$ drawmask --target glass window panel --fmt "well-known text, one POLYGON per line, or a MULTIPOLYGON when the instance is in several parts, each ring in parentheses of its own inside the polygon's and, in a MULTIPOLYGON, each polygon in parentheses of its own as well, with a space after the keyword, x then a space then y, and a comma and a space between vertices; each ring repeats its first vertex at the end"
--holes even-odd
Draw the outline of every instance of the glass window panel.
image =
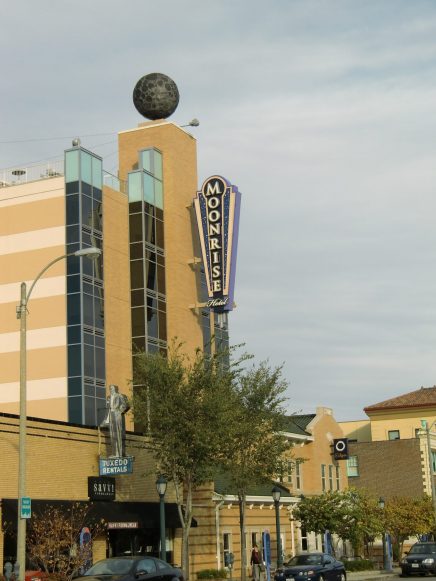
POLYGON ((102 161, 96 157, 92 157, 92 182, 91 182, 94 187, 100 189, 101 191, 102 185, 102 161))
POLYGON ((68 338, 68 344, 80 343, 81 341, 81 326, 79 325, 75 325, 73 326, 68 326, 67 334, 68 338))
POLYGON ((130 261, 131 285, 131 289, 137 289, 144 288, 144 276, 143 261, 141 260, 130 261))
POLYGON ((86 396, 90 396, 94 397, 95 395, 95 389, 94 385, 87 384, 86 381, 84 387, 84 392, 86 396))
POLYGON ((83 292, 87 293, 88 294, 93 295, 93 288, 92 284, 86 283, 88 282, 83 282, 83 292))
POLYGON ((73 293, 80 292, 80 275, 69 275, 71 276, 67 276, 67 293, 73 293))
POLYGON ((130 242, 137 242, 143 240, 142 219, 142 214, 133 214, 129 216, 130 232, 130 242))
POLYGON ((156 252, 153 250, 148 249, 150 248, 145 247, 144 250, 145 261, 151 261, 156 262, 156 252))
POLYGON ((143 245, 140 241, 140 243, 136 243, 130 244, 130 258, 131 260, 138 259, 142 259, 143 257, 143 245))
POLYGON ((96 413, 95 398, 93 397, 85 397, 85 424, 88 425, 96 425, 96 413))
POLYGON ((157 259, 157 263, 163 266, 165 266, 165 259, 162 255, 158 254, 156 254, 157 259))
POLYGON ((137 337, 132 340, 132 351, 134 352, 141 351, 145 351, 145 337, 137 337))
POLYGON ((104 301, 100 299, 95 297, 94 300, 94 324, 95 328, 100 329, 104 329, 104 301))
POLYGON ((154 166, 153 170, 154 176, 161 180, 163 179, 162 162, 162 155, 159 151, 153 150, 153 158, 154 166))
POLYGON ((144 241, 150 244, 154 245, 155 243, 155 218, 152 216, 148 214, 144 214, 144 241))
POLYGON ((153 337, 158 338, 158 324, 157 311, 153 309, 147 308, 147 333, 149 337, 153 337))
POLYGON ((164 247, 164 226, 162 221, 158 220, 156 220, 156 245, 163 249, 164 247))
POLYGON ((128 174, 128 194, 129 202, 137 202, 142 200, 142 189, 141 176, 142 172, 132 172, 128 174))
POLYGON ((154 180, 154 184, 155 202, 156 207, 160 209, 163 209, 163 188, 162 184, 163 183, 158 180, 154 180))
POLYGON ((156 213, 156 207, 148 203, 144 203, 144 212, 154 217, 156 213))
POLYGON ((65 154, 65 182, 67 183, 77 181, 79 180, 79 149, 71 151, 67 151, 65 154))
POLYGON ((147 307, 154 308, 158 307, 157 306, 157 300, 155 297, 148 295, 147 294, 146 301, 147 307))
POLYGON ((96 398, 95 402, 96 404, 97 421, 97 425, 101 425, 106 416, 107 411, 106 408, 106 399, 104 396, 104 399, 100 398, 96 398))
POLYGON ((142 212, 142 202, 140 201, 136 201, 138 202, 133 202, 129 203, 129 213, 132 214, 142 212))
POLYGON ((159 208, 156 208, 156 210, 155 214, 158 219, 163 220, 163 210, 159 208))
POLYGON ((83 274, 93 278, 94 274, 94 261, 89 259, 89 258, 84 257, 80 259, 82 263, 82 270, 83 274))
POLYGON ((102 200, 102 190, 98 188, 94 187, 93 188, 93 196, 94 200, 101 202, 102 200))
POLYGON ((166 341, 167 340, 166 319, 166 314, 162 312, 158 311, 159 331, 159 339, 166 341))
POLYGON ((83 293, 83 320, 84 324, 93 327, 94 325, 94 315, 93 311, 94 305, 94 300, 92 296, 83 293))
POLYGON ((92 184, 92 158, 90 154, 82 150, 80 151, 81 171, 81 180, 88 184, 92 184))
POLYGON ((97 397, 102 398, 106 398, 106 388, 104 387, 96 386, 96 393, 97 397))
POLYGON ((153 343, 147 343, 147 349, 148 353, 155 353, 159 352, 159 346, 153 343))
POLYGON ((148 149, 147 150, 143 150, 141 153, 140 159, 141 163, 141 168, 147 171, 152 172, 152 150, 148 149))
POLYGON ((81 395, 82 393, 82 378, 80 377, 72 377, 68 379, 68 395, 71 396, 81 395))
POLYGON ((132 307, 139 306, 143 306, 144 304, 144 289, 140 290, 131 291, 131 305, 132 307))
POLYGON ((75 224, 79 223, 79 194, 74 194, 66 197, 66 221, 67 225, 75 224))
POLYGON ((92 186, 89 184, 83 181, 81 183, 81 193, 87 195, 91 197, 92 195, 92 186))
POLYGON ((156 277, 156 264, 152 262, 148 262, 147 264, 146 262, 146 281, 145 279, 146 284, 146 288, 147 288, 151 290, 157 290, 156 288, 157 284, 156 277))
POLYGON ((104 337, 98 336, 100 335, 95 335, 95 343, 96 347, 99 347, 104 348, 105 346, 105 341, 104 337))
POLYGON ((95 375, 96 377, 101 379, 105 379, 105 353, 104 349, 95 348, 95 375))
POLYGON ((158 301, 158 309, 164 312, 166 312, 166 303, 163 301, 158 301))
POLYGON ((68 325, 75 325, 81 323, 80 308, 80 294, 71 294, 67 296, 67 321, 68 325))
POLYGON ((136 307, 131 309, 132 336, 133 337, 138 337, 145 335, 144 307, 136 307))
POLYGON ((77 376, 82 374, 81 361, 81 345, 72 345, 68 347, 68 376, 77 376))
POLYGON ((66 240, 67 244, 72 243, 76 243, 80 241, 80 230, 78 225, 73 225, 75 226, 67 226, 66 233, 66 240))
POLYGON ((94 377, 95 373, 94 354, 94 348, 89 345, 84 345, 84 376, 94 377))
POLYGON ((74 182, 66 183, 65 186, 65 191, 67 196, 69 195, 78 193, 80 190, 80 186, 78 181, 72 181, 74 182))
POLYGON ((158 292, 165 294, 165 288, 166 290, 165 281, 165 268, 161 266, 157 265, 157 270, 158 288, 158 292))
POLYGON ((146 173, 143 174, 144 194, 144 200, 145 202, 150 204, 155 205, 154 184, 154 180, 152 176, 146 173))
POLYGON ((86 332, 84 332, 84 343, 86 343, 88 345, 94 346, 94 335, 86 332))
POLYGON ((82 424, 82 397, 68 397, 68 414, 69 422, 78 424, 82 424))
POLYGON ((102 202, 98 201, 94 199, 93 202, 92 225, 93 229, 97 231, 102 232, 103 230, 103 219, 102 206, 102 202))
POLYGON ((92 221, 92 198, 89 197, 85 195, 82 195, 82 224, 87 225, 92 228, 93 219, 92 221))

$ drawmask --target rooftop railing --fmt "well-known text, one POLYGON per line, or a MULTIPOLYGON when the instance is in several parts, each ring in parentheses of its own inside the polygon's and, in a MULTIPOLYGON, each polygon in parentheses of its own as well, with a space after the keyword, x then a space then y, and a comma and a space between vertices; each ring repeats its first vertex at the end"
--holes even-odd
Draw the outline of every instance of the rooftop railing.
MULTIPOLYGON (((55 161, 10 168, 4 170, 0 170, 0 188, 5 188, 13 186, 20 185, 30 182, 62 176, 64 175, 64 160, 55 160, 55 161)), ((103 184, 117 191, 127 194, 127 182, 119 179, 118 177, 104 170, 103 171, 103 184)))

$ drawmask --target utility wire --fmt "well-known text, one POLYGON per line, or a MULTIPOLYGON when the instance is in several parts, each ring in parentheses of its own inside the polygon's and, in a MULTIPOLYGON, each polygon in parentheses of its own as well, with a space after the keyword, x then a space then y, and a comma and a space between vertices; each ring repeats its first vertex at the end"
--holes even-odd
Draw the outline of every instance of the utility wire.
POLYGON ((67 139, 71 139, 77 137, 81 138, 88 137, 93 137, 111 135, 115 135, 117 132, 112 132, 108 133, 89 134, 83 135, 73 135, 57 137, 37 138, 19 138, 12 140, 4 140, 0 139, 0 144, 26 143, 32 142, 45 141, 51 141, 67 139))

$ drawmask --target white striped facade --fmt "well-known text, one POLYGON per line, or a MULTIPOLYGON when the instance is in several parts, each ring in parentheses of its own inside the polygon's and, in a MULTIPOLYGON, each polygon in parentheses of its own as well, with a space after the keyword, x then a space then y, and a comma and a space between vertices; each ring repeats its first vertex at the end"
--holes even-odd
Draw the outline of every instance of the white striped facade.
MULTIPOLYGON (((19 303, 21 281, 26 282, 27 290, 40 272, 51 260, 65 253, 65 239, 64 180, 60 177, 6 188, 0 191, 0 411, 14 412, 18 410, 19 396, 20 322, 16 317, 16 307, 19 303)), ((59 409, 64 417, 66 413, 67 382, 66 272, 66 265, 61 261, 48 270, 37 283, 29 300, 27 323, 27 413, 31 416, 34 403, 46 400, 45 417, 56 419, 68 419, 59 415, 59 409)), ((34 411, 40 416, 41 403, 34 411)))

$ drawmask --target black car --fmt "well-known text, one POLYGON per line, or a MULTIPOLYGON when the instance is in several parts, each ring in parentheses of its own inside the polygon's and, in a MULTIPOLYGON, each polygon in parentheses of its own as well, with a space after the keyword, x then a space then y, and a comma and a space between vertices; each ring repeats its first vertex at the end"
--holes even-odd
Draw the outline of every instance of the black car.
POLYGON ((275 581, 307 581, 311 580, 320 581, 346 581, 346 573, 344 564, 328 554, 318 553, 305 553, 294 557, 275 572, 275 581))
POLYGON ((401 560, 400 565, 403 577, 416 573, 421 574, 431 572, 432 574, 436 574, 436 542, 419 542, 414 544, 405 557, 401 560))
POLYGON ((75 578, 76 580, 91 581, 107 581, 109 577, 115 581, 137 581, 158 579, 162 581, 184 581, 183 573, 180 569, 173 567, 167 563, 159 559, 148 556, 133 556, 131 557, 116 557, 102 560, 95 563, 83 576, 75 578))

